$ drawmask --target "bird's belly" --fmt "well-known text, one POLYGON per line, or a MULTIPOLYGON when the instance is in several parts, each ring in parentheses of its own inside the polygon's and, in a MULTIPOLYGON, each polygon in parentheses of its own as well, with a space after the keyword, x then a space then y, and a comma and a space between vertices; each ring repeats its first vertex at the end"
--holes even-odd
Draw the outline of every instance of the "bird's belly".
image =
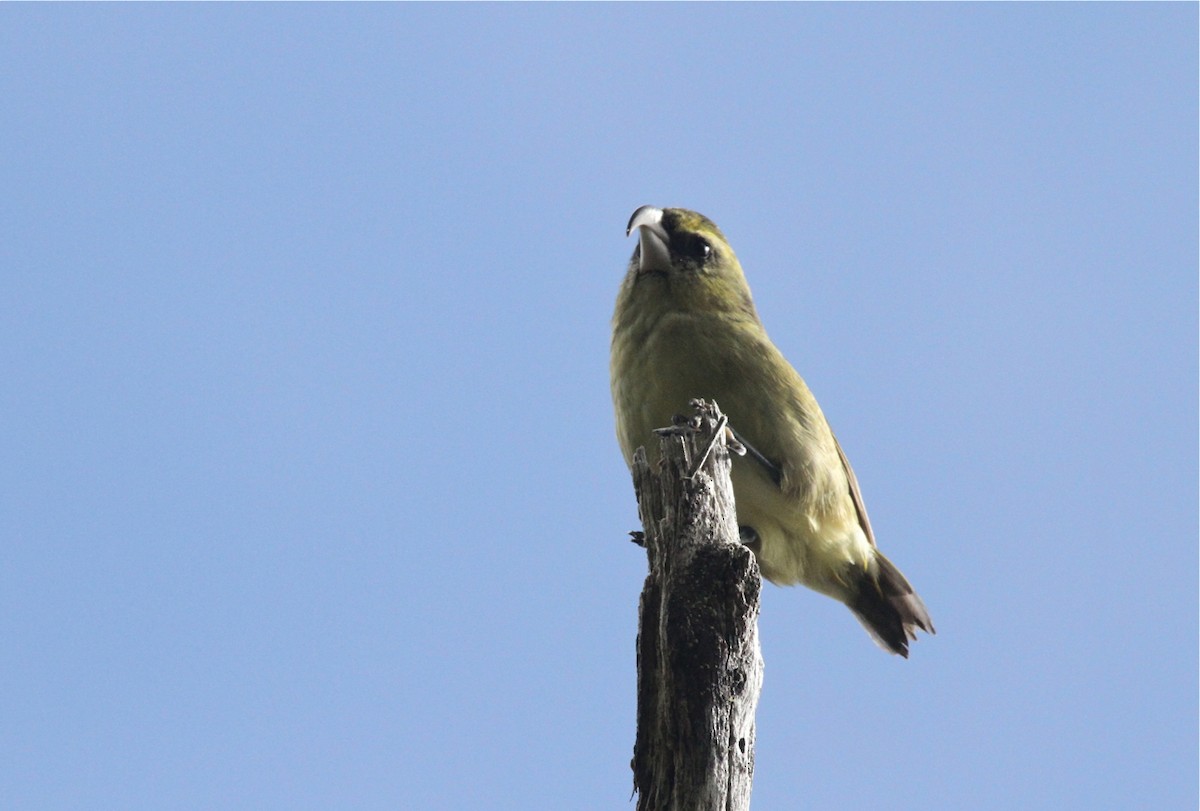
MULTIPOLYGON (((670 426, 675 415, 691 416, 690 401, 695 398, 714 400, 721 406, 723 392, 714 387, 703 369, 696 369, 684 364, 672 365, 650 364, 651 359, 666 351, 662 346, 655 345, 653 349, 622 357, 618 374, 614 375, 614 396, 618 421, 618 437, 627 462, 632 458, 633 451, 639 446, 645 446, 650 459, 658 458, 658 441, 653 430, 670 426), (638 380, 642 384, 635 389, 627 385, 629 380, 638 380)), ((656 335, 653 341, 660 342, 664 339, 656 335)))
POLYGON ((811 504, 783 492, 750 458, 734 458, 733 477, 738 524, 754 528, 758 536, 757 557, 762 575, 777 585, 801 584, 839 599, 844 599, 849 592, 845 576, 851 566, 863 567, 870 560, 872 549, 855 517, 840 509, 820 512, 811 504))
MULTIPOLYGON (((614 357, 614 397, 618 419, 617 434, 628 463, 637 447, 645 445, 650 460, 658 458, 658 442, 652 430, 670 425, 674 414, 690 414, 688 400, 698 397, 718 402, 735 428, 755 418, 751 410, 744 411, 746 385, 744 364, 733 363, 721 352, 722 337, 717 330, 698 330, 687 319, 671 319, 647 337, 644 345, 623 347, 614 357), (678 358, 678 363, 663 364, 655 360, 664 357, 678 358), (628 382, 634 380, 641 382, 635 389, 628 382)), ((733 458, 733 480, 739 525, 753 527, 760 539, 756 552, 762 575, 778 585, 801 584, 842 600, 849 592, 844 577, 850 565, 866 566, 874 553, 858 522, 847 488, 843 498, 805 498, 794 489, 784 492, 758 462, 748 457, 733 458)), ((832 483, 823 481, 813 485, 822 492, 832 483)))

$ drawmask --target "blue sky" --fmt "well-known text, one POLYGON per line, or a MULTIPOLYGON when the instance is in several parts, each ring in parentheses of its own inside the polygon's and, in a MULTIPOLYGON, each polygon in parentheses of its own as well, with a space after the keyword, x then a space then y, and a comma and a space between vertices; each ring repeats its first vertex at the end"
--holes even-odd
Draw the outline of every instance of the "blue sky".
POLYGON ((0 806, 16 809, 605 809, 630 807, 636 605, 646 561, 625 535, 638 526, 633 493, 614 440, 607 374, 610 309, 633 244, 622 233, 631 211, 645 203, 694 207, 720 224, 742 259, 768 331, 813 387, 856 468, 880 543, 921 591, 939 629, 905 661, 881 653, 842 606, 804 590, 766 588, 760 625, 767 671, 759 712, 754 808, 928 809, 1195 808, 1197 800, 1197 4, 1007 5, 198 5, 6 6, 0 10, 0 375, 0 806))

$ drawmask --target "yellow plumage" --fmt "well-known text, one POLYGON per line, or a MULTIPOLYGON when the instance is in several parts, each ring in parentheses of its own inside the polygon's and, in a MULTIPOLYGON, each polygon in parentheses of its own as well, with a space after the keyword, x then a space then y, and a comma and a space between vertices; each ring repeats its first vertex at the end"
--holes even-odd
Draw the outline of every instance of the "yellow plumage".
POLYGON ((619 292, 613 322, 611 373, 618 441, 627 464, 639 445, 655 454, 652 430, 669 425, 674 414, 684 413, 691 398, 715 399, 752 453, 735 458, 732 471, 739 525, 753 530, 751 543, 764 576, 778 584, 800 583, 847 603, 882 646, 904 656, 917 628, 934 631, 924 607, 900 572, 877 551, 855 478, 816 401, 803 380, 769 339, 758 317, 741 266, 721 232, 710 220, 692 211, 643 207, 631 218, 629 230, 639 232, 639 243, 619 292))

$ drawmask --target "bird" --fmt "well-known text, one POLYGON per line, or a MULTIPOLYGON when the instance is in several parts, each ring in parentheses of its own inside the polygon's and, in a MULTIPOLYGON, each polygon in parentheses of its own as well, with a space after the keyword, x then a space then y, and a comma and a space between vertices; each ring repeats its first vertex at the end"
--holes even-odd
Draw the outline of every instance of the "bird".
POLYGON ((653 430, 667 426, 696 398, 717 402, 747 454, 734 456, 731 474, 741 540, 754 552, 763 577, 778 585, 800 584, 845 603, 882 649, 907 658, 916 630, 935 633, 927 608, 900 570, 879 551, 855 475, 817 402, 803 379, 769 338, 757 312, 745 274, 727 239, 711 220, 693 210, 640 206, 630 218, 625 236, 637 233, 638 240, 619 290, 613 317, 610 369, 617 438, 626 463, 632 466, 635 449, 644 445, 654 460, 653 430))

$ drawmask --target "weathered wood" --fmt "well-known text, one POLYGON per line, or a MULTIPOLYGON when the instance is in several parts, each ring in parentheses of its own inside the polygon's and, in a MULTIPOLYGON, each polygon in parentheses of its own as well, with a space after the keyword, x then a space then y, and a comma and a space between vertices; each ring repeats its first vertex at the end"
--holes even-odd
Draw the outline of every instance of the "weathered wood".
POLYGON ((639 609, 637 734, 632 764, 639 811, 746 811, 749 807, 754 761, 755 711, 764 671, 757 632, 761 580, 755 556, 739 541, 727 444, 733 440, 716 405, 693 401, 697 416, 681 425, 659 431, 662 463, 651 467, 642 448, 635 454, 633 471, 650 570, 642 592, 639 609))

